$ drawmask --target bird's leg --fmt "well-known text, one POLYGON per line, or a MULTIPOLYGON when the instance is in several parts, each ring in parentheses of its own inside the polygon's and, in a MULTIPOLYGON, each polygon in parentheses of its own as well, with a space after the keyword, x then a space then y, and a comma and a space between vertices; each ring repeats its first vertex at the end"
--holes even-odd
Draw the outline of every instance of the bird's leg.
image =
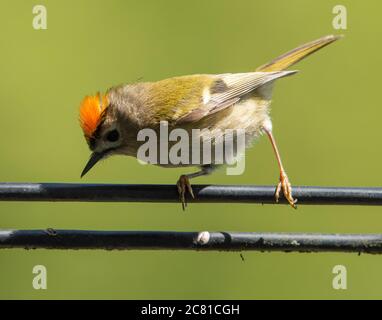
POLYGON ((283 167, 279 151, 275 140, 271 131, 263 127, 263 131, 267 134, 272 145, 278 164, 280 172, 280 179, 275 191, 275 199, 277 203, 279 200, 281 189, 283 192, 284 196, 293 208, 297 208, 296 201, 297 203, 297 199, 294 199, 292 195, 292 188, 287 175, 283 167))
POLYGON ((201 176, 210 174, 213 170, 215 166, 209 165, 204 165, 206 166, 202 166, 200 171, 190 174, 182 175, 180 176, 178 182, 177 180, 177 185, 179 196, 180 201, 182 205, 182 209, 184 210, 187 205, 186 198, 186 192, 187 192, 191 195, 194 200, 195 197, 190 183, 190 179, 201 176))

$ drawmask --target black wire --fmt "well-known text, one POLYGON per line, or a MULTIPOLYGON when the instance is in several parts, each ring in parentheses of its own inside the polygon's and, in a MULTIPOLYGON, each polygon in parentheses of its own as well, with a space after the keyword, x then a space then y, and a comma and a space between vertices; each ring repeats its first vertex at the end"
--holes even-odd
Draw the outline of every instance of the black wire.
POLYGON ((9 248, 21 248, 30 249, 35 248, 58 249, 75 249, 138 250, 146 249, 167 250, 200 250, 245 251, 249 250, 258 251, 307 252, 333 252, 382 253, 382 234, 363 235, 359 234, 294 234, 272 233, 247 233, 225 232, 177 232, 155 231, 92 231, 70 230, 58 230, 48 229, 46 230, 6 230, 0 231, 0 249, 9 248))
MULTIPOLYGON (((91 202, 95 201, 104 202, 179 202, 176 185, 131 185, 99 184, 75 184, 53 183, 0 183, 0 201, 86 201, 91 202)), ((382 188, 323 187, 305 186, 307 187, 293 187, 293 196, 298 199, 298 204, 345 205, 382 205, 382 188)), ((195 200, 189 198, 189 202, 212 203, 263 203, 274 204, 274 186, 228 185, 193 185, 195 200)), ((286 203, 285 199, 280 199, 280 203, 286 203)))

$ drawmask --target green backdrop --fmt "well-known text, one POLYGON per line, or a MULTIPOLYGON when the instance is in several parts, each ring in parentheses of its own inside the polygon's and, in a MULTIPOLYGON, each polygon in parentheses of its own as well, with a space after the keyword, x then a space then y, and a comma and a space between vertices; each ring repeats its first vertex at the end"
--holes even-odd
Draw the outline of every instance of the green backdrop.
MULTIPOLYGON (((300 63, 296 68, 302 71, 296 76, 278 81, 274 97, 272 114, 275 134, 290 178, 294 185, 347 186, 377 186, 381 184, 380 126, 382 114, 380 103, 381 46, 380 41, 382 4, 378 0, 340 2, 348 9, 348 30, 334 30, 332 9, 339 1, 273 0, 210 0, 178 1, 174 0, 114 1, 19 1, 3 0, 1 4, 0 99, 0 181, 31 182, 174 183, 184 170, 142 166, 133 158, 116 157, 103 161, 81 181, 79 176, 89 154, 78 123, 78 106, 84 96, 120 83, 142 79, 148 81, 184 74, 238 72, 249 71, 297 45, 327 34, 346 34, 344 39, 300 63), (32 29, 32 7, 37 4, 46 5, 48 30, 32 29)), ((232 298, 381 298, 382 258, 378 256, 349 254, 322 254, 244 253, 245 262, 235 253, 168 251, 27 251, 20 250, 0 250, 0 298, 209 298, 225 299, 232 298), (332 268, 339 264, 348 267, 348 289, 337 291, 332 288, 332 268), (32 267, 39 264, 46 265, 48 274, 48 290, 32 289, 32 267)), ((114 230, 244 231, 279 232, 380 233, 382 228, 381 207, 300 206, 297 212, 286 206, 239 204, 191 204, 184 214, 178 204, 80 203, 5 203, 0 203, 0 229, 31 229, 44 228, 114 230)), ((278 177, 277 166, 269 143, 264 136, 246 155, 246 173, 240 176, 226 176, 223 169, 208 177, 196 179, 195 183, 230 184, 276 184, 278 177)))

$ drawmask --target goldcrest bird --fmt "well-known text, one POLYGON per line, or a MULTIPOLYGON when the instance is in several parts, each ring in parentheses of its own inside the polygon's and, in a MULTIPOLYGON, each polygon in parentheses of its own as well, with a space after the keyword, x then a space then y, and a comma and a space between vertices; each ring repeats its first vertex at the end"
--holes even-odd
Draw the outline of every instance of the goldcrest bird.
MULTIPOLYGON (((337 40, 342 36, 329 35, 303 45, 278 57, 272 61, 258 68, 254 72, 226 74, 200 74, 170 78, 156 82, 148 82, 122 85, 110 88, 105 94, 85 97, 80 108, 80 123, 92 154, 82 173, 81 178, 99 161, 111 155, 121 154, 136 157, 139 149, 145 141, 138 141, 137 136, 140 130, 148 128, 158 133, 161 122, 166 121, 169 130, 182 129, 192 133, 194 129, 199 129, 201 139, 206 138, 204 132, 223 132, 227 129, 245 129, 246 146, 250 146, 250 142, 264 133, 268 136, 273 148, 279 168, 279 181, 275 190, 275 201, 279 200, 281 192, 292 207, 296 207, 296 201, 292 194, 292 187, 282 163, 279 151, 272 132, 272 125, 269 113, 273 86, 276 79, 294 74, 297 71, 286 71, 284 70, 312 53, 337 40)), ((183 210, 186 205, 186 193, 194 197, 190 182, 191 178, 211 173, 218 165, 212 156, 204 162, 200 162, 200 171, 194 173, 181 175, 177 183, 177 187, 183 210)), ((190 162, 173 164, 159 161, 155 164, 165 167, 181 167, 190 166, 190 162)))

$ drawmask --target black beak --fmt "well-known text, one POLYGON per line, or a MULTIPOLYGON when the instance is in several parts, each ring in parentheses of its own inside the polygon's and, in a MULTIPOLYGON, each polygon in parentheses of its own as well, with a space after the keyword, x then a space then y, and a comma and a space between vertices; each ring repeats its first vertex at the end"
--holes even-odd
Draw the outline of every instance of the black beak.
POLYGON ((105 156, 105 153, 101 153, 93 152, 91 156, 81 174, 81 178, 99 161, 105 156))

